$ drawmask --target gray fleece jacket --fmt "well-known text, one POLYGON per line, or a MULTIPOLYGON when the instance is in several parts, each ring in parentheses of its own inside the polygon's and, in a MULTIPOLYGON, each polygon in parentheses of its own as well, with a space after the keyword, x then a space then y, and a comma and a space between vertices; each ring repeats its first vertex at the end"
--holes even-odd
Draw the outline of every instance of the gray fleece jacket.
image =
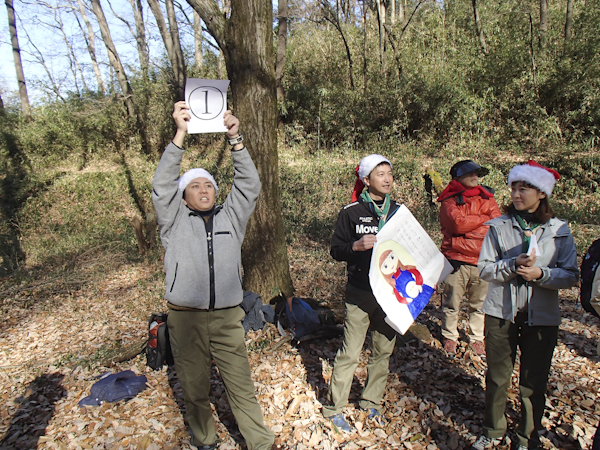
POLYGON ((153 201, 161 232, 161 239, 166 252, 164 260, 166 275, 166 289, 165 298, 174 305, 199 309, 221 309, 239 305, 243 298, 241 267, 241 248, 248 221, 255 207, 261 186, 257 171, 246 148, 232 153, 234 169, 234 184, 223 205, 217 205, 208 221, 184 205, 178 187, 181 160, 184 150, 170 142, 161 159, 153 180, 153 201))
POLYGON ((558 290, 571 288, 579 278, 576 249, 567 223, 554 217, 535 230, 540 252, 534 265, 542 268, 542 277, 538 280, 519 284, 515 266, 516 258, 522 253, 523 239, 523 232, 513 216, 504 215, 485 223, 490 227, 484 239, 478 263, 481 278, 489 283, 488 291, 482 310, 486 314, 498 318, 513 321, 518 311, 519 305, 527 305, 528 323, 532 326, 558 326, 561 321, 558 299, 558 290))

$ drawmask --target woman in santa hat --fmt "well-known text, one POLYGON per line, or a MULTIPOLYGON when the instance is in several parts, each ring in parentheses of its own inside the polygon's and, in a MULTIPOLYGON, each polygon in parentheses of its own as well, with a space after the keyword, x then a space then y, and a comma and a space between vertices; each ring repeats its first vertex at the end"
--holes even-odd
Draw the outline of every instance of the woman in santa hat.
POLYGON ((508 184, 511 190, 511 203, 504 208, 505 215, 487 222, 490 227, 484 240, 478 264, 481 278, 489 282, 489 289, 482 309, 485 315, 485 344, 488 368, 486 377, 485 413, 482 433, 471 448, 479 450, 500 444, 508 426, 504 411, 518 347, 520 351, 519 385, 521 401, 521 418, 516 431, 515 450, 536 449, 542 445, 537 431, 543 428, 541 422, 544 412, 546 387, 561 318, 557 290, 573 287, 579 276, 574 241, 567 223, 556 218, 549 201, 554 185, 561 175, 531 160, 525 164, 513 167, 509 173, 508 184))

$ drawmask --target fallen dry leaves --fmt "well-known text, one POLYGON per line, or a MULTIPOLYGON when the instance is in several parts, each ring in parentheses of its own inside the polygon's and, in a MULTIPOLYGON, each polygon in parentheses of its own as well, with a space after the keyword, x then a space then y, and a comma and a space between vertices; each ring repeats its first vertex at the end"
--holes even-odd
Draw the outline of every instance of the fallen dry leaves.
MULTIPOLYGON (((182 414, 184 407, 181 389, 173 368, 153 371, 146 367, 143 355, 111 368, 96 366, 106 353, 144 338, 148 314, 163 309, 161 270, 155 265, 123 261, 105 272, 102 278, 56 289, 56 281, 14 287, 5 279, 0 287, 3 293, 0 344, 0 449, 134 449, 149 450, 189 448, 189 438, 182 414), (130 401, 85 408, 78 407, 79 400, 87 395, 96 377, 109 370, 118 371, 129 369, 148 377, 148 388, 130 401)), ((439 297, 435 298, 418 319, 434 335, 431 343, 399 340, 391 362, 384 404, 385 423, 373 422, 355 405, 365 380, 368 343, 357 370, 346 413, 355 430, 350 434, 340 432, 320 413, 340 339, 315 340, 296 345, 276 345, 280 338, 274 326, 249 334, 247 342, 258 400, 281 449, 466 449, 481 429, 484 397, 485 362, 473 354, 463 340, 456 358, 448 359, 441 350, 439 297)), ((564 319, 550 377, 543 448, 564 450, 589 448, 600 414, 597 402, 600 365, 595 349, 600 321, 582 313, 575 300, 576 290, 563 292, 562 305, 564 319)), ((298 296, 312 296, 340 309, 343 270, 325 261, 321 266, 290 258, 298 296), (314 295, 318 288, 324 295, 314 295)), ((212 403, 222 450, 246 449, 230 409, 217 370, 213 369, 212 403)), ((519 413, 516 370, 507 408, 510 431, 519 413)))

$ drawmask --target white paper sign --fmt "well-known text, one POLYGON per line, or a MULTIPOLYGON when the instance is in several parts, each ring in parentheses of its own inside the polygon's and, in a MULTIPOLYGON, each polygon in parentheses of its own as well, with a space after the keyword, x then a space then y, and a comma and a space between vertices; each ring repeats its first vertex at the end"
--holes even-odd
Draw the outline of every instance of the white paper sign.
POLYGON ((540 251, 537 243, 537 239, 536 235, 532 233, 530 237, 530 241, 527 253, 529 257, 534 249, 535 251, 535 256, 538 257, 540 256, 540 251))
POLYGON ((193 134, 199 133, 220 132, 228 131, 223 122, 223 116, 227 108, 227 91, 229 84, 229 80, 213 80, 189 78, 186 80, 185 93, 186 104, 190 109, 191 118, 188 124, 188 133, 193 134))
POLYGON ((373 249, 369 275, 372 290, 378 302, 387 316, 386 321, 397 331, 404 334, 429 301, 437 285, 452 271, 452 267, 407 207, 402 205, 377 234, 377 241, 373 249))

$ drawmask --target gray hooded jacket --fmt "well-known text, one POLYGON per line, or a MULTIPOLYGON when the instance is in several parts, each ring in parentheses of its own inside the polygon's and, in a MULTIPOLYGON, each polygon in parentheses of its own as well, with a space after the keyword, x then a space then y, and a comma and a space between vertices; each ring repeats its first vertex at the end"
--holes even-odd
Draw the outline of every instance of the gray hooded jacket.
POLYGON ((528 305, 528 323, 532 326, 558 326, 561 321, 558 299, 558 290, 571 288, 578 280, 579 276, 576 251, 573 238, 566 222, 553 218, 535 230, 540 252, 534 265, 542 268, 543 276, 538 280, 519 284, 515 266, 516 258, 522 253, 523 233, 515 218, 506 214, 485 223, 490 227, 484 239, 478 263, 481 278, 489 283, 488 291, 482 310, 486 314, 499 318, 514 321, 519 305, 528 305))
POLYGON ((241 249, 248 221, 254 209, 261 187, 259 176, 247 149, 232 152, 234 171, 234 180, 232 188, 223 205, 216 205, 212 218, 207 221, 184 205, 178 187, 181 160, 184 150, 170 142, 159 163, 153 181, 153 201, 161 232, 161 239, 166 252, 164 260, 166 275, 166 289, 165 298, 174 305, 198 309, 221 309, 239 305, 243 298, 241 266, 241 249))

